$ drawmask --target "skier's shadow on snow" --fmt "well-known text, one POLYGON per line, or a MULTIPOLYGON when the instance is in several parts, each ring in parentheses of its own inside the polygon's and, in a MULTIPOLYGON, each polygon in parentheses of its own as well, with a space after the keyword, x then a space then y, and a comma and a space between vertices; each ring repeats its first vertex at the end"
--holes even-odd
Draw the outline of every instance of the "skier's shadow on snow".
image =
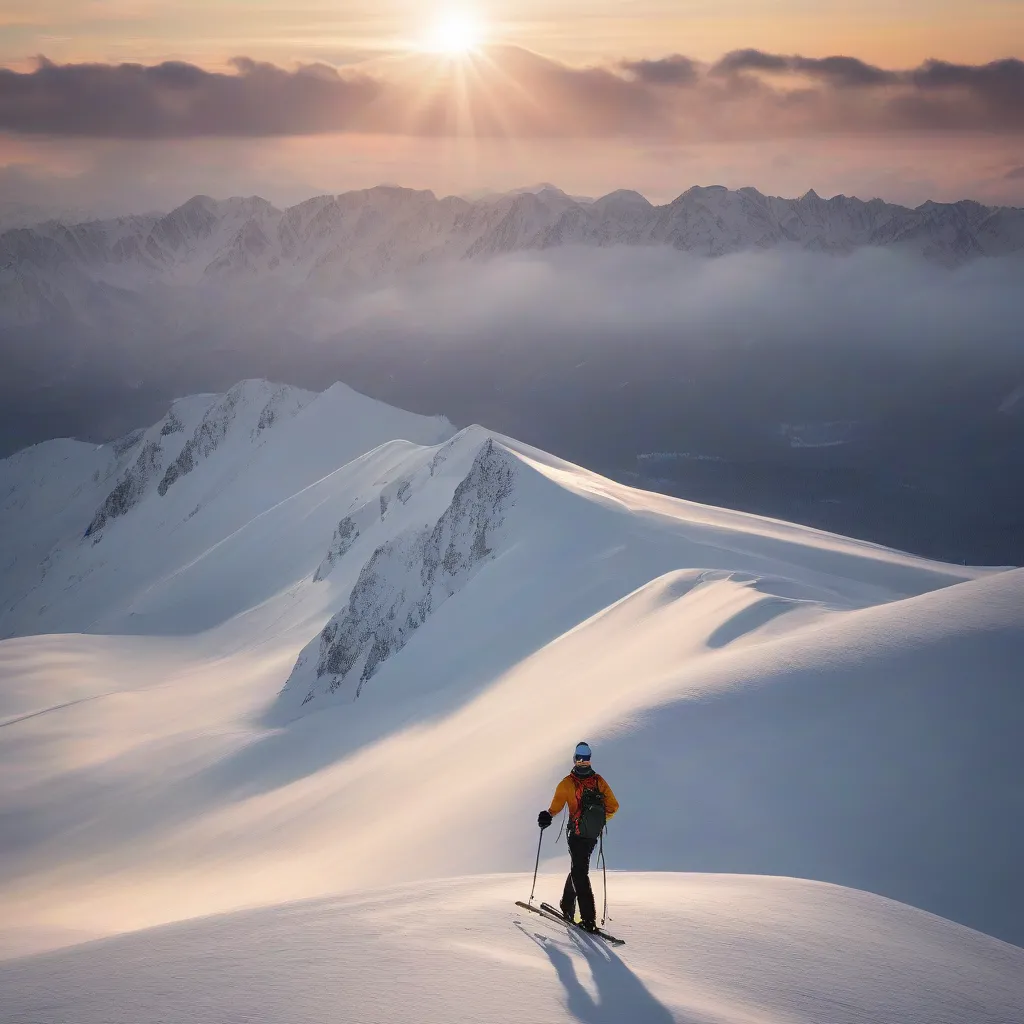
POLYGON ((596 999, 584 986, 577 975, 574 959, 549 938, 531 933, 519 926, 526 935, 544 950, 566 992, 568 1011, 583 1024, 676 1024, 673 1015, 611 949, 598 940, 587 937, 570 935, 573 945, 587 961, 597 988, 596 999))

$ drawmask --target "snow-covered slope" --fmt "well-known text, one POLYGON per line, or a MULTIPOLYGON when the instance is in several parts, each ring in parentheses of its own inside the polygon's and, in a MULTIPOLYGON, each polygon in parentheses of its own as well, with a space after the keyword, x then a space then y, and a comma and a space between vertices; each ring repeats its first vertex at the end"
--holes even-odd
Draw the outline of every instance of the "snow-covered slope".
POLYGON ((69 225, 55 222, 0 233, 0 315, 7 323, 30 324, 74 310, 79 315, 103 298, 116 302, 118 288, 134 292, 151 283, 179 286, 250 284, 274 280, 327 293, 427 264, 565 245, 663 245, 705 256, 783 246, 845 254, 861 246, 892 246, 952 267, 979 256, 1003 256, 1024 251, 1024 210, 965 202, 946 204, 928 202, 914 209, 838 195, 826 201, 812 191, 797 199, 769 197, 752 188, 692 187, 666 206, 654 206, 637 193, 621 189, 595 201, 579 201, 552 187, 469 201, 453 196, 438 198, 432 192, 384 187, 317 197, 280 211, 258 196, 217 201, 200 195, 164 216, 137 216, 69 225))
MULTIPOLYGON (((919 911, 862 893, 797 880, 726 876, 614 874, 615 928, 629 941, 617 950, 511 906, 529 884, 529 876, 464 880, 418 885, 195 921, 0 965, 0 1000, 7 1021, 37 1024, 136 1024, 140 1021, 183 1022, 387 1021, 391 1024, 451 1024, 455 1022, 528 1021, 538 1024, 673 1024, 1010 1024, 1024 1016, 1024 951, 919 911)), ((550 890, 561 880, 546 876, 539 885, 550 890)))
MULTIPOLYGON (((262 518, 274 519, 274 507, 319 484, 323 478, 363 453, 387 442, 400 448, 403 441, 430 443, 450 437, 453 428, 443 419, 414 416, 373 401, 340 384, 319 395, 261 381, 244 381, 223 395, 198 395, 176 402, 161 421, 109 445, 98 446, 66 440, 36 446, 0 462, 0 562, 5 578, 0 600, 0 636, 31 632, 103 629, 113 614, 121 631, 177 632, 187 628, 179 620, 132 622, 144 592, 179 576, 195 558, 209 558, 240 529, 254 530, 262 518)), ((215 617, 254 599, 255 593, 238 590, 239 600, 221 606, 215 617)), ((306 540, 318 551, 322 540, 314 534, 306 540)), ((197 594, 184 598, 184 606, 194 605, 197 594)), ((212 622, 183 615, 205 627, 212 622)), ((238 582, 225 577, 228 589, 238 582)), ((209 582, 199 590, 211 593, 209 582)))
MULTIPOLYGON (((612 868, 798 876, 874 892, 1024 945, 1024 817, 1020 813, 1024 573, 947 565, 792 525, 629 489, 500 435, 395 411, 338 386, 319 396, 249 380, 226 393, 183 400, 158 424, 109 448, 53 441, 0 464, 4 577, 0 689, 0 941, 9 954, 220 912, 438 876, 525 870, 536 854, 536 811, 546 803, 576 741, 587 737, 623 804, 606 843, 612 868)), ((782 930, 798 949, 847 932, 846 905, 863 933, 895 926, 884 904, 861 895, 763 880, 724 901, 700 880, 666 880, 679 904, 669 914, 635 877, 611 879, 616 927, 681 935, 701 913, 707 937, 742 903, 739 930, 754 931, 760 900, 795 885, 782 930)), ((960 974, 1018 953, 939 922, 935 938, 960 974)), ((534 956, 539 946, 518 947, 505 896, 524 895, 522 879, 505 885, 480 940, 500 963, 534 956)), ((26 1008, 39 970, 76 971, 82 953, 12 967, 8 979, 26 1008)), ((897 998, 879 986, 841 1018, 818 1016, 826 990, 817 988, 797 1019, 887 1019, 873 999, 897 998)), ((749 1006, 748 1019, 794 1019, 789 993, 777 1004, 761 991, 749 1006)), ((923 979, 908 990, 932 1021, 952 996, 923 979)), ((677 960, 653 960, 672 1003, 687 986, 677 960)), ((888 957, 888 947, 850 952, 854 972, 888 957)), ((110 948, 114 957, 148 956, 145 935, 110 948)), ((553 829, 542 851, 545 871, 564 867, 553 829)), ((359 904, 384 927, 390 903, 366 894, 359 904)), ((468 905, 492 899, 484 883, 465 882, 468 905)), ((740 997, 716 981, 707 1006, 740 997)), ((982 1006, 994 1021, 1002 1010, 993 987, 982 1006)), ((923 917, 901 907, 913 941, 923 917)), ((735 971, 757 974, 760 952, 735 971)), ((737 1020, 735 1007, 700 1018, 737 1020)))

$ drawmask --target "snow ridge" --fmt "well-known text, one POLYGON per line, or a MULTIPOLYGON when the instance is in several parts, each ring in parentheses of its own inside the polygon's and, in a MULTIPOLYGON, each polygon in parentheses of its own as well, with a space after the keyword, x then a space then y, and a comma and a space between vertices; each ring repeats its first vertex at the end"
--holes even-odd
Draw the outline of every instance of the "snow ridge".
MULTIPOLYGON (((494 557, 508 509, 514 504, 515 458, 489 438, 480 448, 467 475, 456 488, 450 505, 431 529, 404 533, 378 547, 360 572, 345 609, 328 623, 319 636, 315 679, 301 702, 305 705, 320 693, 335 694, 359 669, 354 698, 360 697, 364 685, 390 656, 403 648, 410 637, 443 603, 464 587, 486 561, 494 557)), ((351 546, 359 532, 350 517, 340 523, 327 558, 316 574, 321 579, 351 546)), ((296 673, 306 664, 306 651, 296 664, 296 673)))
MULTIPOLYGON (((0 462, 0 569, 4 570, 0 599, 0 636, 98 629, 97 615, 109 612, 114 617, 101 628, 134 633, 145 615, 161 616, 149 607, 182 583, 181 567, 230 550, 239 531, 266 529, 265 514, 309 488, 329 490, 339 484, 328 478, 351 461, 370 458, 350 471, 363 481, 338 509, 325 500, 314 521, 306 520, 300 534, 272 544, 278 572, 290 541, 305 552, 291 568, 297 580, 310 580, 341 515, 353 515, 360 532, 379 519, 379 492, 395 496, 393 516, 409 495, 399 479, 389 483, 389 472, 426 446, 424 459, 455 431, 445 419, 402 413, 338 384, 321 394, 262 380, 248 380, 221 394, 203 394, 177 399, 162 420, 105 445, 66 440, 43 443, 0 462), (356 511, 371 492, 374 506, 363 513, 356 511), (117 544, 98 544, 113 528, 117 544), (379 467, 372 453, 382 445, 379 467)), ((425 525, 451 496, 441 487, 425 511, 405 514, 401 526, 425 525)), ((261 574, 262 555, 224 569, 219 578, 228 583, 240 570, 261 574)), ((205 584, 206 604, 183 596, 181 609, 203 607, 216 618, 221 606, 205 584)), ((395 531, 382 531, 360 549, 359 562, 395 531)), ((327 622, 324 613, 305 637, 306 641, 327 622)), ((346 572, 343 586, 350 588, 355 576, 346 572)), ((325 580, 332 567, 327 560, 322 575, 325 580)), ((262 581, 274 592, 266 572, 262 581)), ((287 660, 290 669, 299 648, 287 660)))

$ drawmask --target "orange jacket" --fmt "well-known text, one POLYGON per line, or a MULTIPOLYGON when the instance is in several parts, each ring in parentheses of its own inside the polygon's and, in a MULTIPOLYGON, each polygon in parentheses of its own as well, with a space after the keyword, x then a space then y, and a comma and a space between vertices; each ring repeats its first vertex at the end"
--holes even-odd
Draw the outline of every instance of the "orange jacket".
MULTIPOLYGON (((548 812, 554 817, 561 811, 564 806, 568 805, 570 818, 575 817, 579 811, 576 793, 575 777, 570 773, 557 786, 548 812)), ((620 807, 619 803, 607 782, 600 775, 596 775, 598 791, 603 795, 605 800, 606 820, 610 820, 620 807)))

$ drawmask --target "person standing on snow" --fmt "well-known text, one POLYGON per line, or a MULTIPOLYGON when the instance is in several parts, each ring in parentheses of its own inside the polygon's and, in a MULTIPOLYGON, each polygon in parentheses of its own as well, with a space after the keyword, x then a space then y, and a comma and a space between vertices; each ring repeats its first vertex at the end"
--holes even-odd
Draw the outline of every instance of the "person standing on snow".
POLYGON ((568 805, 569 815, 567 835, 571 866, 560 902, 561 913, 569 921, 574 921, 576 905, 578 899, 582 927, 590 932, 596 930, 596 908, 589 875, 590 858, 606 823, 619 810, 619 804, 609 785, 591 766, 591 749, 587 743, 581 741, 575 748, 573 770, 557 786, 550 807, 538 813, 538 824, 542 830, 550 826, 555 815, 568 805))

